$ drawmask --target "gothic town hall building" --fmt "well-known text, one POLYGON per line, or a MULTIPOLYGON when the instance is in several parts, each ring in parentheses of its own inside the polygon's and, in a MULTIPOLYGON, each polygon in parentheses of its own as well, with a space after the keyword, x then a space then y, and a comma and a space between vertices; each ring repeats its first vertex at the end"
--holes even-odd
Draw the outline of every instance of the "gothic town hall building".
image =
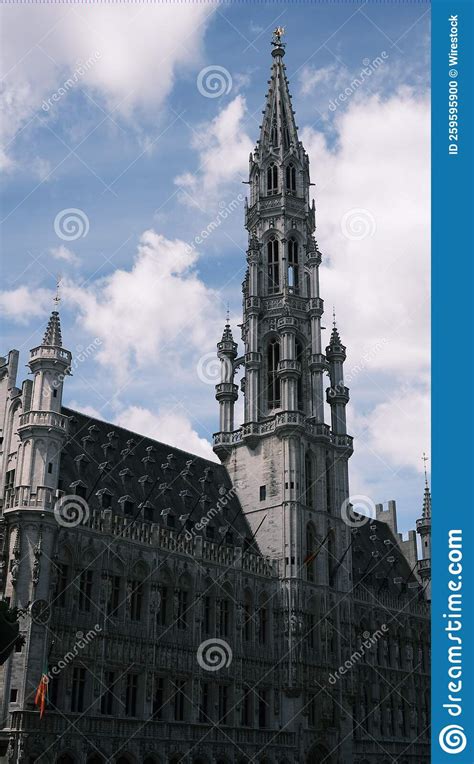
POLYGON ((395 502, 376 506, 376 517, 365 518, 351 510, 348 469, 354 441, 345 428, 349 391, 344 384, 345 348, 335 324, 327 348, 321 345, 320 253, 315 237, 315 205, 310 200, 309 160, 297 132, 283 59, 286 51, 278 33, 273 38, 271 75, 260 136, 249 162, 249 197, 244 217, 249 239, 243 294, 242 356, 227 322, 217 349, 223 373, 215 391, 221 417, 213 443, 220 465, 67 408, 62 399, 72 358, 62 341, 59 312, 53 311, 41 342, 29 352, 30 378, 17 387, 17 350, 0 359, 0 460, 1 468, 0 593, 10 608, 19 608, 22 637, 1 667, 0 761, 12 763, 114 764, 301 764, 421 764, 429 762, 429 601, 431 499, 427 485, 418 527, 423 555, 418 561, 415 530, 405 540, 397 531, 395 502), (243 425, 234 425, 239 374, 245 403, 243 425), (42 715, 37 692, 43 677, 49 695, 42 715), (331 422, 324 422, 325 397, 331 422))

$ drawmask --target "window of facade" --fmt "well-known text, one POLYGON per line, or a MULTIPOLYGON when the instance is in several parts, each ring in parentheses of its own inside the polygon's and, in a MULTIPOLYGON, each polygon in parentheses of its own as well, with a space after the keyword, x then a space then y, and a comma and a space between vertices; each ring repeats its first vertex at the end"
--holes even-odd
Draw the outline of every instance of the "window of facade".
POLYGON ((81 667, 75 667, 73 670, 73 675, 71 695, 71 712, 81 712, 84 710, 86 675, 86 669, 81 667))
POLYGON ((291 162, 286 168, 286 190, 290 192, 296 192, 296 168, 291 162))
POLYGON ((267 243, 267 255, 268 277, 268 294, 277 294, 280 290, 280 280, 279 257, 279 241, 273 236, 267 243))
POLYGON ((165 678, 160 676, 155 678, 155 689, 153 701, 153 718, 156 720, 162 720, 164 716, 165 696, 165 678))
POLYGON ((268 713, 267 690, 261 689, 258 693, 258 723, 260 728, 264 728, 268 726, 268 713))
POLYGON ((259 491, 259 497, 260 501, 264 501, 266 498, 266 485, 262 485, 264 486, 260 486, 259 491))
POLYGON ((143 598, 143 585, 141 581, 134 580, 129 582, 129 600, 130 616, 131 620, 137 621, 141 621, 143 598))
POLYGON ((267 403, 269 409, 278 408, 280 405, 280 380, 278 376, 278 368, 280 357, 280 343, 275 339, 269 342, 267 354, 267 403))
POLYGON ((91 608, 91 600, 92 590, 93 574, 91 570, 83 570, 80 574, 79 581, 78 609, 84 612, 90 612, 91 608))
POLYGON ((114 671, 106 671, 104 675, 105 688, 101 698, 101 714, 106 715, 112 715, 114 711, 114 686, 116 678, 114 671))
POLYGON ((176 680, 175 684, 174 707, 174 717, 175 721, 183 721, 185 717, 185 705, 186 693, 185 695, 186 681, 184 680, 176 680))
POLYGON ((275 164, 271 164, 267 169, 267 190, 268 194, 274 194, 278 193, 278 169, 275 164))
POLYGON ((108 583, 107 589, 108 595, 106 606, 107 615, 112 615, 117 616, 120 603, 120 576, 116 575, 107 575, 108 583))
POLYGON ((253 690, 245 685, 243 691, 243 695, 241 705, 241 722, 242 726, 252 726, 252 694, 253 690))
POLYGON ((264 645, 267 641, 268 621, 268 612, 265 603, 262 603, 259 608, 258 613, 258 641, 260 645, 264 645))
POLYGON ((219 724, 224 724, 224 725, 229 723, 229 689, 228 685, 219 685, 218 690, 218 708, 219 724))
POLYGON ((178 629, 185 630, 188 625, 188 601, 189 603, 188 591, 185 589, 179 589, 177 596, 177 625, 178 629))
POLYGON ((202 724, 210 721, 211 702, 211 685, 206 682, 201 683, 200 692, 199 715, 199 720, 202 724))
POLYGON ((308 507, 313 507, 314 484, 313 467, 313 459, 311 451, 308 449, 305 455, 305 502, 308 507))
POLYGON ((297 293, 299 292, 299 262, 298 243, 296 239, 290 238, 288 242, 288 285, 290 292, 297 293))
POLYGON ((133 717, 137 715, 138 680, 138 674, 128 674, 126 680, 125 709, 126 716, 131 716, 133 717))

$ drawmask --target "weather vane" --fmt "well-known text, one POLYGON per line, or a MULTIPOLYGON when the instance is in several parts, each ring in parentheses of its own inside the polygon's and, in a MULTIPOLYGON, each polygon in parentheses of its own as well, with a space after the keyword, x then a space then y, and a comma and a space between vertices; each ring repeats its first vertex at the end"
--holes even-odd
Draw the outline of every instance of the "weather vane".
POLYGON ((285 28, 280 26, 279 26, 274 30, 273 35, 272 44, 276 45, 280 45, 282 44, 281 39, 282 37, 285 33, 285 28))
POLYGON ((61 281, 61 276, 59 273, 57 277, 56 288, 56 293, 54 298, 53 299, 53 303, 55 304, 56 308, 60 306, 59 305, 61 301, 60 291, 61 281))

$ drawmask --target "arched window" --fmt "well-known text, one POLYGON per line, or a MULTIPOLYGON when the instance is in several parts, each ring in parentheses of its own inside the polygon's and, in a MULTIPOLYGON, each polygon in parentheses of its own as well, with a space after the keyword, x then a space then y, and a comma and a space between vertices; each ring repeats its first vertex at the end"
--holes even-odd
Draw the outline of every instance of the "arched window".
POLYGON ((288 286, 290 291, 294 293, 299 293, 299 275, 298 252, 298 242, 291 237, 288 242, 288 286))
POLYGON ((305 561, 304 561, 307 573, 307 580, 313 582, 315 579, 315 564, 317 548, 317 544, 316 535, 312 524, 308 523, 306 530, 306 550, 305 561))
POLYGON ((278 293, 280 288, 279 265, 279 242, 274 236, 267 242, 268 283, 268 293, 273 294, 278 293))
POLYGON ((292 193, 296 192, 296 168, 291 162, 286 168, 286 190, 292 193))
POLYGON ((275 164, 271 164, 267 169, 267 190, 268 194, 274 194, 278 193, 278 169, 275 164))
POLYGON ((280 405, 280 380, 278 376, 278 368, 280 357, 280 344, 275 338, 269 342, 267 354, 267 365, 268 369, 267 380, 267 403, 269 409, 278 408, 280 405))
POLYGON ((314 488, 313 459, 311 451, 308 449, 305 455, 305 502, 308 507, 313 507, 314 499, 314 488))
POLYGON ((274 119, 272 123, 271 132, 271 142, 274 147, 278 146, 278 133, 276 120, 274 119))

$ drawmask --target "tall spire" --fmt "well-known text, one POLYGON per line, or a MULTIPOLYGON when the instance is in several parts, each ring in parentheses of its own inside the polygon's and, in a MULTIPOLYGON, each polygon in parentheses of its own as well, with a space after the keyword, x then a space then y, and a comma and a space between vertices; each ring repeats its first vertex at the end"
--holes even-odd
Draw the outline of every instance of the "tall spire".
POLYGON ((428 482, 426 465, 428 458, 424 452, 423 454, 424 469, 425 481, 425 486, 423 502, 423 518, 431 518, 431 493, 428 482))
POLYGON ((285 44, 280 40, 285 30, 279 26, 273 33, 272 44, 273 48, 272 53, 274 60, 272 67, 271 75, 259 140, 257 147, 262 154, 271 153, 282 156, 292 148, 296 150, 298 143, 298 137, 288 85, 288 80, 285 73, 286 68, 282 61, 285 54, 285 44))
POLYGON ((43 339, 42 345, 50 346, 59 348, 62 347, 62 338, 61 333, 60 320, 58 311, 53 310, 49 319, 43 339))

